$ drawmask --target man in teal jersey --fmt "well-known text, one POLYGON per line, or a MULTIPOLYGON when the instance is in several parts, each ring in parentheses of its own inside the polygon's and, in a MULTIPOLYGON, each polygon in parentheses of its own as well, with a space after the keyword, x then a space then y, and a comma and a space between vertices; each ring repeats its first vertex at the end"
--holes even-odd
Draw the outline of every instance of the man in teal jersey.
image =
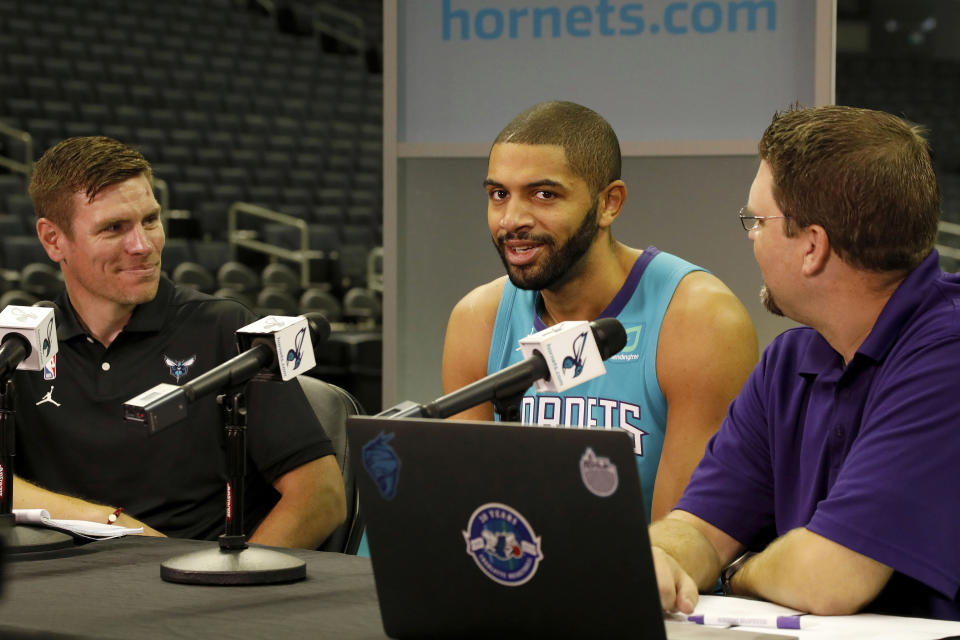
MULTIPOLYGON (((648 512, 655 519, 667 513, 679 498, 711 435, 718 429, 731 399, 740 389, 758 358, 756 333, 745 309, 727 287, 712 275, 691 264, 655 248, 635 249, 614 240, 611 227, 626 201, 626 185, 620 178, 621 155, 617 137, 608 123, 591 109, 569 102, 547 102, 535 106, 516 117, 498 136, 491 149, 485 186, 488 197, 488 225, 508 275, 474 289, 455 306, 448 323, 443 356, 443 390, 448 393, 522 359, 516 343, 522 337, 562 321, 617 317, 627 330, 627 347, 605 363, 608 374, 558 395, 527 391, 522 404, 523 422, 583 427, 623 428, 632 434, 648 512)), ((491 421, 496 416, 489 402, 457 416, 491 421)))

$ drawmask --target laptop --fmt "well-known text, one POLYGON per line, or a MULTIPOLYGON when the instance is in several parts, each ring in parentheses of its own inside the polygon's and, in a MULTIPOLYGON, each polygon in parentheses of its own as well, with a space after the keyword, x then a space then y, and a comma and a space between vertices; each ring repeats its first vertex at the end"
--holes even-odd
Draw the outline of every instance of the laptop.
POLYGON ((653 570, 639 478, 630 437, 621 430, 557 428, 498 423, 413 418, 397 419, 351 416, 347 423, 351 459, 359 491, 384 629, 390 637, 593 636, 645 638, 783 638, 778 636, 664 621, 653 570))

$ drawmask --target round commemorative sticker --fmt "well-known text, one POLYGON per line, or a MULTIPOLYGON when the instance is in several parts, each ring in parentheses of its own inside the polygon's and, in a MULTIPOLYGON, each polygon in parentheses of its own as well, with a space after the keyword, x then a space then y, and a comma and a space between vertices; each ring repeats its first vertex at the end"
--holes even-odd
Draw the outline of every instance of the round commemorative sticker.
POLYGON ((486 503, 477 508, 469 518, 466 530, 461 531, 466 543, 466 550, 484 574, 497 583, 507 586, 520 586, 533 578, 543 557, 540 537, 536 535, 531 525, 518 511, 503 503, 486 503))
POLYGON ((579 462, 581 477, 584 484, 589 491, 599 497, 608 497, 615 493, 619 484, 618 471, 616 465, 611 462, 609 458, 596 455, 592 448, 587 447, 579 462))

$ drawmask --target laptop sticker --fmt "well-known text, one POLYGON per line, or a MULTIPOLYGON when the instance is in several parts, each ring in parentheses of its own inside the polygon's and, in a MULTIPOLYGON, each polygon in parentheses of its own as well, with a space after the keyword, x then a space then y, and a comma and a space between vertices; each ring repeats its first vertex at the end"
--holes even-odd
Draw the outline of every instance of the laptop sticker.
POLYGON ((392 500, 397 494, 400 466, 400 460, 395 451, 388 443, 395 437, 394 433, 386 434, 382 431, 376 437, 362 446, 362 460, 365 468, 376 485, 381 496, 387 500, 392 500))
POLYGON ((466 546, 466 551, 473 559, 482 572, 493 581, 506 586, 520 586, 531 580, 536 573, 543 556, 540 537, 536 535, 532 527, 520 512, 502 503, 487 503, 477 508, 469 518, 466 530, 462 531, 466 546))
POLYGON ((609 458, 597 456, 591 447, 587 447, 579 462, 580 474, 585 486, 590 492, 599 497, 609 497, 615 493, 619 484, 619 479, 616 465, 611 462, 609 458))

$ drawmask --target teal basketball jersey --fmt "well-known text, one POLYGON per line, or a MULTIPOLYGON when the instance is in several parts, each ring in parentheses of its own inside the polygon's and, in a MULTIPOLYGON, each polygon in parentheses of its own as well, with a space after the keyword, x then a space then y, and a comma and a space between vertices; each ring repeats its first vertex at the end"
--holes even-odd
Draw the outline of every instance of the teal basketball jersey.
MULTIPOLYGON (((631 435, 644 494, 646 514, 649 520, 655 479, 666 430, 667 404, 659 386, 656 369, 657 346, 663 317, 681 279, 690 272, 702 268, 652 247, 647 247, 634 264, 622 288, 599 317, 616 317, 624 327, 627 336, 626 347, 605 362, 606 374, 560 393, 537 393, 532 386, 524 394, 521 410, 521 420, 528 424, 590 428, 621 428, 631 435)), ((539 292, 518 289, 508 281, 505 285, 498 310, 490 348, 487 371, 492 374, 523 359, 517 342, 522 338, 546 328, 537 309, 541 302, 539 292)))

